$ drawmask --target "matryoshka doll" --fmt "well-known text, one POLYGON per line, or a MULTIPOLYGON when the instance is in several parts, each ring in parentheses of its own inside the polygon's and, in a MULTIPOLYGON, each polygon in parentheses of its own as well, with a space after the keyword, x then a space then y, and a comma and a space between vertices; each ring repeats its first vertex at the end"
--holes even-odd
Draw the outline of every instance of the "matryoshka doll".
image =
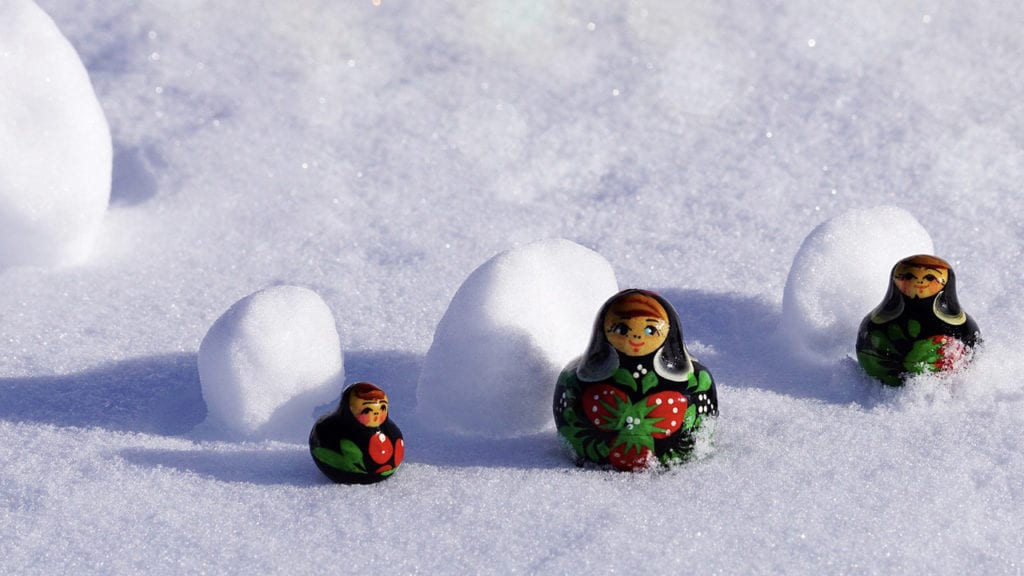
POLYGON ((978 326, 961 308, 956 295, 955 276, 951 267, 945 260, 929 255, 916 255, 900 260, 892 269, 888 290, 883 302, 864 318, 859 328, 856 345, 858 361, 867 373, 886 384, 897 386, 903 384, 905 379, 915 374, 955 369, 968 363, 973 348, 981 341, 978 326))
POLYGON ((404 443, 401 431, 389 417, 387 396, 381 389, 371 383, 361 382, 352 385, 344 390, 337 410, 319 419, 313 427, 309 439, 311 453, 318 468, 327 476, 336 482, 352 484, 366 484, 381 481, 395 472, 404 457, 404 443))
POLYGON ((707 418, 718 414, 716 388, 710 372, 687 353, 677 313, 665 299, 650 291, 630 289, 618 293, 606 302, 598 313, 589 346, 584 355, 570 363, 560 374, 554 394, 554 415, 558 432, 574 453, 579 464, 585 461, 611 465, 620 470, 638 470, 682 459, 692 453, 696 432, 707 418))

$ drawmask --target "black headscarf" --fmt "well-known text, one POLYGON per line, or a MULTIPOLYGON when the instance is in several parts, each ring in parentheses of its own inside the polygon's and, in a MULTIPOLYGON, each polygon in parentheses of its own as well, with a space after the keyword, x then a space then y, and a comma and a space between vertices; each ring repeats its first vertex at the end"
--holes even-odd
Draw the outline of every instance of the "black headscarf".
POLYGON ((882 324, 901 316, 907 308, 916 309, 930 307, 933 315, 943 323, 955 326, 964 324, 967 318, 960 305, 956 293, 955 273, 946 261, 930 255, 915 255, 903 259, 896 263, 890 272, 888 289, 883 301, 871 314, 872 323, 882 324), (894 278, 896 270, 900 265, 942 267, 947 271, 947 281, 943 289, 933 296, 922 299, 912 299, 903 294, 897 286, 894 278))
POLYGON ((681 325, 677 313, 670 303, 655 292, 638 289, 627 289, 616 294, 604 304, 597 315, 589 344, 576 369, 577 378, 581 381, 595 382, 608 379, 620 364, 620 354, 607 339, 604 326, 605 318, 609 310, 618 300, 634 295, 642 295, 656 300, 665 310, 669 327, 664 343, 653 355, 653 366, 659 377, 678 382, 685 380, 693 370, 692 360, 685 347, 681 325))

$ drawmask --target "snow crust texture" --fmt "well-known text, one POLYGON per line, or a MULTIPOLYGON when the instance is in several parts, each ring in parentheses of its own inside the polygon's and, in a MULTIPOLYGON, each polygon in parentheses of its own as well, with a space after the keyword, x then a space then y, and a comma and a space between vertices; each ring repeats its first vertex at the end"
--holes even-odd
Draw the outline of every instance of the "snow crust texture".
POLYGON ((109 123, 114 155, 110 199, 91 254, 75 266, 52 266, 86 244, 70 240, 95 227, 68 214, 102 211, 68 185, 98 181, 79 166, 95 147, 60 115, 88 118, 92 95, 55 86, 67 78, 44 57, 55 31, 26 0, 0 0, 0 167, 0 575, 318 574, 328 572, 415 574, 1021 574, 1024 569, 1024 314, 1024 193, 1024 3, 1019 0, 789 0, 785 2, 642 0, 464 1, 36 0, 79 54, 109 123), (655 289, 677 309, 689 349, 714 373, 722 408, 708 456, 668 470, 633 475, 573 466, 551 425, 553 373, 582 351, 598 304, 617 288, 655 289), (854 361, 855 323, 880 301, 894 259, 929 250, 955 267, 959 302, 983 330, 985 341, 964 371, 916 376, 902 388, 883 387, 854 361), (373 487, 333 485, 314 466, 305 437, 322 407, 331 409, 344 385, 363 380, 382 386, 409 447, 399 473, 373 487), (8 187, 7 172, 60 193, 8 187))
POLYGON ((897 261, 911 255, 933 253, 933 244, 930 235, 909 211, 893 206, 881 206, 876 208, 852 210, 838 215, 817 226, 804 240, 795 256, 787 278, 783 299, 783 313, 780 327, 781 339, 790 342, 797 353, 807 359, 822 363, 831 363, 851 355, 853 345, 860 322, 882 300, 888 286, 889 273, 897 261))
POLYGON ((342 354, 334 317, 323 299, 312 290, 294 286, 275 286, 258 291, 236 302, 213 324, 199 347, 198 365, 203 397, 206 403, 211 424, 223 426, 231 433, 245 437, 299 440, 308 435, 315 409, 340 395, 344 377, 342 354))
POLYGON ((46 266, 79 262, 90 254, 109 200, 112 174, 112 142, 107 122, 87 73, 76 51, 48 16, 32 0, 3 0, 0 4, 0 172, 0 266, 19 265, 46 266))
POLYGON ((498 254, 473 271, 458 290, 438 326, 432 344, 425 358, 417 392, 419 414, 427 421, 443 429, 492 437, 513 437, 553 428, 551 409, 554 383, 561 368, 585 349, 595 317, 601 305, 618 290, 612 266, 599 254, 565 239, 540 241, 498 254))

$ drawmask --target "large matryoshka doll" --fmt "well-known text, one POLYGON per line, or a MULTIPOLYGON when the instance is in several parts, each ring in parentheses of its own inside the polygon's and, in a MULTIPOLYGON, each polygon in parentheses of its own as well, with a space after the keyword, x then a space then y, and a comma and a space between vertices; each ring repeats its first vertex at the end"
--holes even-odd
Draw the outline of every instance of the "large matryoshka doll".
POLYGON ((336 482, 351 484, 366 484, 381 481, 394 473, 402 461, 404 454, 404 440, 398 427, 389 417, 387 396, 380 388, 369 383, 361 382, 345 388, 337 410, 319 419, 311 431, 309 439, 310 450, 317 467, 327 476, 336 482))
POLYGON ((650 291, 631 289, 620 292, 607 301, 598 313, 590 343, 584 355, 570 363, 560 374, 554 394, 554 415, 558 432, 575 454, 578 462, 589 461, 599 464, 610 464, 619 470, 640 470, 659 463, 667 463, 685 458, 693 451, 696 433, 710 416, 717 416, 717 395, 713 378, 706 368, 687 353, 677 313, 665 299, 650 291))
POLYGON ((859 328, 856 345, 858 361, 867 373, 886 384, 898 386, 903 384, 905 379, 915 374, 955 369, 967 363, 973 349, 980 341, 979 329, 974 320, 963 311, 957 299, 954 272, 945 260, 929 255, 917 255, 900 260, 892 270, 887 293, 882 303, 864 318, 859 328))

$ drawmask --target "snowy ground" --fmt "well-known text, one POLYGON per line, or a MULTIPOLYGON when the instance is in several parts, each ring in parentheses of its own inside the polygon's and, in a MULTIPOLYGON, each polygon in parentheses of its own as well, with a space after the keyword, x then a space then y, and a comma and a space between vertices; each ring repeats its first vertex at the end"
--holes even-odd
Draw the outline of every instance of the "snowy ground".
POLYGON ((9 266, 0 273, 0 572, 41 574, 414 572, 555 573, 662 571, 708 573, 1023 573, 1024 569, 1024 360, 1013 351, 1013 334, 1024 331, 1024 297, 1013 270, 1024 269, 1024 5, 1016 1, 572 2, 272 2, 39 0, 82 58, 110 126, 114 155, 111 200, 91 256, 77 267, 9 266), (561 236, 606 257, 620 285, 663 292, 680 313, 690 348, 717 376, 721 411, 712 456, 665 473, 633 474, 574 468, 551 430, 499 439, 469 438, 433 430, 416 410, 418 377, 436 328, 459 287, 473 270, 501 251, 561 236), (806 236, 828 218, 886 204, 911 213, 957 272, 960 301, 980 326, 987 343, 968 371, 886 390, 867 379, 850 357, 812 363, 776 337, 787 274, 806 236), (320 294, 336 318, 347 383, 369 379, 387 390, 407 443, 406 461, 395 476, 377 486, 330 485, 314 467, 304 443, 239 439, 208 424, 197 368, 198 346, 215 319, 242 297, 275 283, 303 286, 320 294))

